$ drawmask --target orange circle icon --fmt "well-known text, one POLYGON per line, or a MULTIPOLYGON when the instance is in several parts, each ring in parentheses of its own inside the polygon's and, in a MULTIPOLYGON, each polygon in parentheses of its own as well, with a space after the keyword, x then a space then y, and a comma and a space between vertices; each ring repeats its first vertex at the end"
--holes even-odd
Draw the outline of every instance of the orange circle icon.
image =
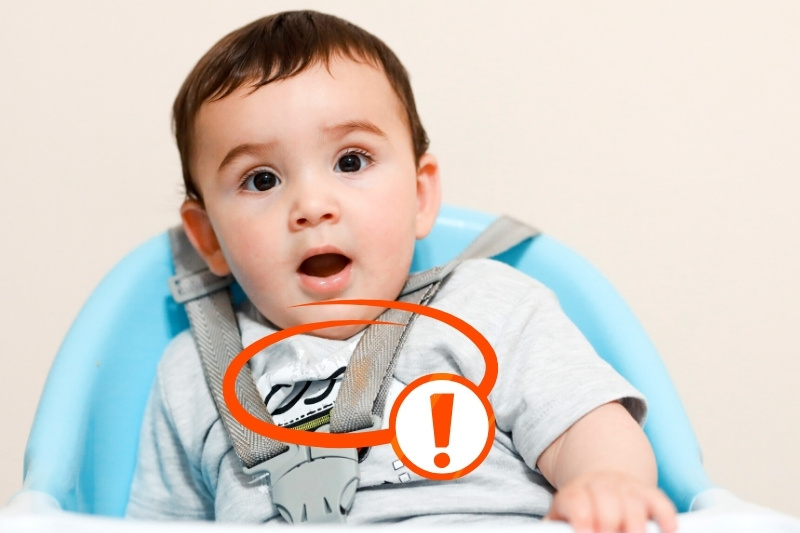
POLYGON ((390 426, 394 431, 392 447, 405 466, 419 475, 430 479, 447 480, 462 477, 476 468, 487 456, 493 443, 495 431, 494 415, 488 400, 473 383, 458 375, 440 373, 423 376, 406 386, 395 401, 390 414, 390 426))

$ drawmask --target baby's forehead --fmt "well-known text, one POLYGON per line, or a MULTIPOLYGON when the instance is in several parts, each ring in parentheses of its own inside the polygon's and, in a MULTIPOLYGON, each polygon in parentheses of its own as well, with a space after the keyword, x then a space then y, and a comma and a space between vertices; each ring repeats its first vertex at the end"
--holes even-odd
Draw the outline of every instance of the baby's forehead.
MULTIPOLYGON (((203 102, 203 106, 233 96, 244 98, 265 87, 291 83, 295 78, 311 76, 324 76, 340 81, 345 81, 347 77, 359 73, 367 72, 372 80, 380 80, 380 84, 391 89, 390 91, 375 91, 375 85, 356 85, 355 89, 363 95, 375 96, 377 94, 384 97, 387 105, 396 104, 401 115, 405 116, 405 111, 402 99, 383 67, 375 60, 361 56, 336 53, 329 58, 317 58, 293 72, 286 75, 272 74, 265 77, 249 77, 235 84, 231 84, 224 90, 203 102)), ((330 97, 332 102, 343 96, 339 93, 333 93, 330 97)), ((274 98, 280 100, 286 93, 276 92, 274 98)))
MULTIPOLYGON (((269 111, 272 115, 280 116, 288 122, 293 122, 293 114, 299 118, 318 117, 321 124, 326 124, 324 117, 339 109, 344 117, 349 112, 351 116, 351 122, 377 115, 399 121, 403 125, 406 136, 411 134, 408 114, 402 99, 395 89, 383 68, 372 61, 336 55, 328 61, 317 60, 292 75, 266 81, 254 78, 247 79, 221 96, 212 97, 203 102, 195 121, 195 133, 202 137, 204 133, 233 125, 247 115, 269 111), (297 106, 297 102, 304 99, 316 104, 324 101, 324 105, 297 106)), ((327 126, 333 127, 342 125, 338 117, 327 126)))

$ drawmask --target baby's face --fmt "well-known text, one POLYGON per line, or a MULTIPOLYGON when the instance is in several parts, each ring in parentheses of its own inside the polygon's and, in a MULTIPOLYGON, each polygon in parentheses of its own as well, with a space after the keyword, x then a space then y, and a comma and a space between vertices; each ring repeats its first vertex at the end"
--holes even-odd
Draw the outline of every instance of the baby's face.
MULTIPOLYGON (((316 65, 296 76, 261 87, 253 93, 247 86, 220 100, 205 103, 197 116, 192 171, 204 201, 204 206, 189 199, 182 208, 182 217, 190 237, 216 275, 233 274, 257 309, 274 324, 283 328, 305 323, 346 318, 375 318, 382 310, 377 308, 335 305, 292 308, 298 304, 333 299, 358 298, 395 300, 409 272, 415 241, 427 235, 433 225, 440 203, 438 171, 435 159, 426 153, 416 167, 405 111, 383 72, 367 64, 345 59, 332 59, 328 67, 316 65)), ((355 326, 318 330, 315 335, 345 339, 363 328, 355 326)))

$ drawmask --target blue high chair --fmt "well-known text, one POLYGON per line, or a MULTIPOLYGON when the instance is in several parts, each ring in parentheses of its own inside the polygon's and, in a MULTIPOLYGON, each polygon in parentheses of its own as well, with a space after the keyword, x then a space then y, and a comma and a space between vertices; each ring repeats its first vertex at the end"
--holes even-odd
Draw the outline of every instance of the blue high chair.
MULTIPOLYGON (((123 516, 135 464, 141 420, 158 361, 169 340, 189 325, 182 307, 173 302, 166 281, 174 273, 166 231, 134 250, 107 275, 84 306, 59 350, 45 385, 25 453, 23 494, 35 495, 56 503, 61 509, 99 515, 123 516)), ((649 413, 645 429, 657 457, 659 483, 681 513, 697 507, 703 495, 716 490, 704 471, 696 438, 664 365, 635 317, 612 286, 587 261, 546 235, 540 235, 497 257, 546 284, 556 293, 564 310, 600 354, 649 399, 649 413)), ((431 235, 417 244, 411 270, 422 270, 451 260, 495 218, 488 214, 444 206, 431 235)))

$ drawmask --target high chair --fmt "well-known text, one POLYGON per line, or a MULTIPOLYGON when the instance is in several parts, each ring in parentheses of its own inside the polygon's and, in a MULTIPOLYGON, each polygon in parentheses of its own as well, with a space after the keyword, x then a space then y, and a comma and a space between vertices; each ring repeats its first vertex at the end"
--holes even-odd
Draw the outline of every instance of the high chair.
MULTIPOLYGON (((98 515, 123 516, 136 459, 140 423, 159 359, 169 340, 189 325, 183 309, 171 299, 166 280, 174 273, 166 231, 135 249, 111 271, 92 294, 72 326, 55 359, 42 395, 25 453, 23 492, 46 498, 61 509, 98 515)), ((497 257, 544 283, 556 293, 566 313, 601 355, 648 398, 650 412, 644 429, 654 449, 658 465, 659 484, 681 512, 705 506, 719 493, 703 470, 698 443, 667 371, 641 326, 613 287, 585 260, 547 235, 540 235, 497 257)), ((452 259, 495 218, 491 215, 447 206, 442 209, 431 235, 417 244, 411 270, 423 270, 452 259)))

